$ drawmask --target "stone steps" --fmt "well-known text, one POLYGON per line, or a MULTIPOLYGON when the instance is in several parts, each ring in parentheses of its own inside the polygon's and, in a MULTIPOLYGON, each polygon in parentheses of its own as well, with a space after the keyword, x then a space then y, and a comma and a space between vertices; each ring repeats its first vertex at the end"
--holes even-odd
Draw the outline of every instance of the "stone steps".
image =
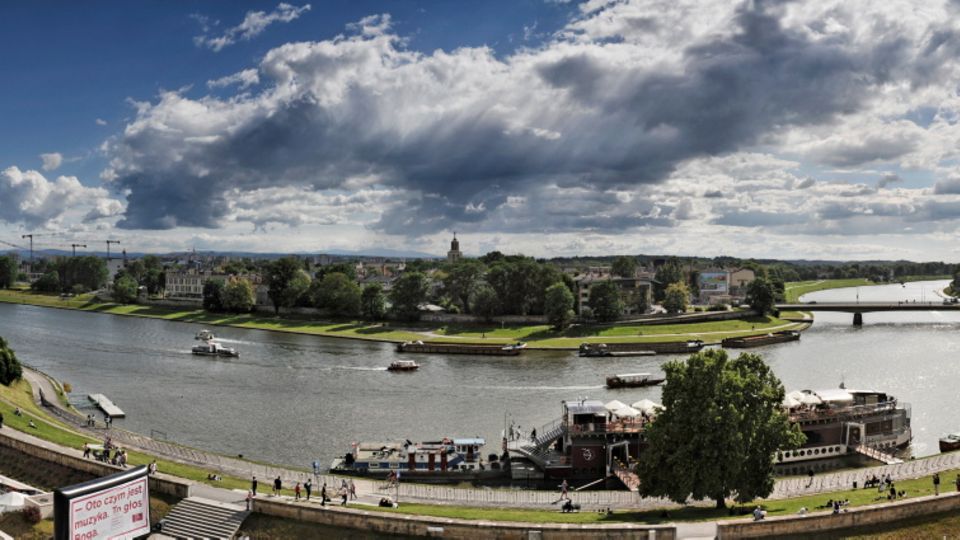
POLYGON ((232 539, 249 513, 243 507, 198 497, 190 497, 177 504, 163 520, 162 534, 169 536, 185 539, 232 539))

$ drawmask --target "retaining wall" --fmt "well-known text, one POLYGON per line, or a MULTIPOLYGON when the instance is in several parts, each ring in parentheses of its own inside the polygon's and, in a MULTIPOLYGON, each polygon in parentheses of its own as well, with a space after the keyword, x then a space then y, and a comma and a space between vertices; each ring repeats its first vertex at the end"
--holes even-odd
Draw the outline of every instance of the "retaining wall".
POLYGON ((671 525, 643 525, 621 524, 599 525, 561 524, 541 524, 462 520, 375 512, 331 506, 296 504, 262 498, 254 499, 253 510, 267 515, 343 528, 358 529, 380 533, 414 536, 439 537, 458 540, 492 539, 501 540, 530 540, 534 539, 593 540, 603 539, 646 540, 672 540, 676 538, 675 527, 671 525))
POLYGON ((821 533, 842 531, 859 527, 878 525, 888 525, 899 520, 960 510, 960 493, 951 493, 938 496, 927 496, 895 502, 861 507, 837 514, 827 513, 820 513, 804 517, 798 516, 767 518, 761 521, 750 521, 722 522, 718 523, 718 538, 725 540, 746 538, 779 537, 795 535, 816 535, 821 533))
MULTIPOLYGON (((0 431, 0 445, 13 449, 35 458, 99 477, 111 475, 124 469, 110 464, 75 456, 44 446, 35 445, 9 436, 0 431)), ((149 488, 151 492, 167 494, 180 498, 190 497, 191 484, 183 480, 152 476, 149 480, 149 488)))

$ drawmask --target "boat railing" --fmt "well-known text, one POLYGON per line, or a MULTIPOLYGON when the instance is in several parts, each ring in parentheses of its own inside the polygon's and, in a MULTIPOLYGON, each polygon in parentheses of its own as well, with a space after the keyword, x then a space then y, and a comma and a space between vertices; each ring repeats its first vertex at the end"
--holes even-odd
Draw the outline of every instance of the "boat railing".
POLYGON ((642 419, 630 420, 632 419, 621 419, 616 421, 581 424, 574 424, 570 426, 571 433, 606 433, 629 432, 637 432, 641 431, 645 428, 647 421, 642 419))
POLYGON ((888 401, 875 404, 830 408, 832 407, 793 411, 789 414, 790 420, 794 422, 806 420, 829 418, 830 417, 839 417, 860 416, 882 412, 895 410, 897 407, 897 401, 888 401))

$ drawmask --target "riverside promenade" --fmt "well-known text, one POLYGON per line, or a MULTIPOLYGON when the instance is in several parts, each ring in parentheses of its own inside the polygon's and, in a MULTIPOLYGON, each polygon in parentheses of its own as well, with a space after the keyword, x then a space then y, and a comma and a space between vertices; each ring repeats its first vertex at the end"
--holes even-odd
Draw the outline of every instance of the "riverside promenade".
MULTIPOLYGON (((271 480, 279 476, 287 487, 314 477, 310 471, 254 463, 159 440, 117 428, 106 429, 101 422, 94 429, 84 426, 85 418, 64 406, 55 398, 57 391, 52 381, 40 373, 25 367, 24 375, 34 389, 34 395, 38 402, 42 391, 44 407, 76 430, 96 439, 109 435, 117 445, 178 462, 201 467, 220 474, 243 479, 256 475, 262 486, 267 486, 271 480)), ((551 508, 558 498, 558 491, 502 488, 465 488, 400 482, 399 486, 391 487, 382 481, 353 478, 359 496, 363 498, 399 497, 401 501, 434 504, 451 504, 468 506, 493 507, 551 508)), ((960 451, 891 465, 882 465, 815 475, 812 480, 806 476, 777 479, 770 500, 828 493, 852 488, 854 480, 861 487, 870 476, 884 477, 889 474, 894 481, 924 477, 934 473, 960 468, 960 451)), ((676 503, 660 498, 643 498, 625 491, 594 491, 574 492, 575 501, 589 509, 609 507, 619 509, 644 510, 680 507, 676 503)), ((346 477, 324 474, 316 478, 317 485, 339 486, 346 477)), ((693 505, 713 506, 713 501, 692 502, 693 505)))

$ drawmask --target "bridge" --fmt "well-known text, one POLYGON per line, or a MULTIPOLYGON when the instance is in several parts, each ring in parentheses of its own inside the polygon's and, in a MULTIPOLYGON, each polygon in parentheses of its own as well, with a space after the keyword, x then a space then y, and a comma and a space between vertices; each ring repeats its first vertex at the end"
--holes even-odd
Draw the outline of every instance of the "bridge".
POLYGON ((809 311, 842 312, 853 313, 853 325, 862 327, 862 314, 870 312, 926 311, 960 311, 960 304, 947 301, 927 302, 900 301, 896 302, 818 302, 777 304, 776 308, 781 311, 809 311))

